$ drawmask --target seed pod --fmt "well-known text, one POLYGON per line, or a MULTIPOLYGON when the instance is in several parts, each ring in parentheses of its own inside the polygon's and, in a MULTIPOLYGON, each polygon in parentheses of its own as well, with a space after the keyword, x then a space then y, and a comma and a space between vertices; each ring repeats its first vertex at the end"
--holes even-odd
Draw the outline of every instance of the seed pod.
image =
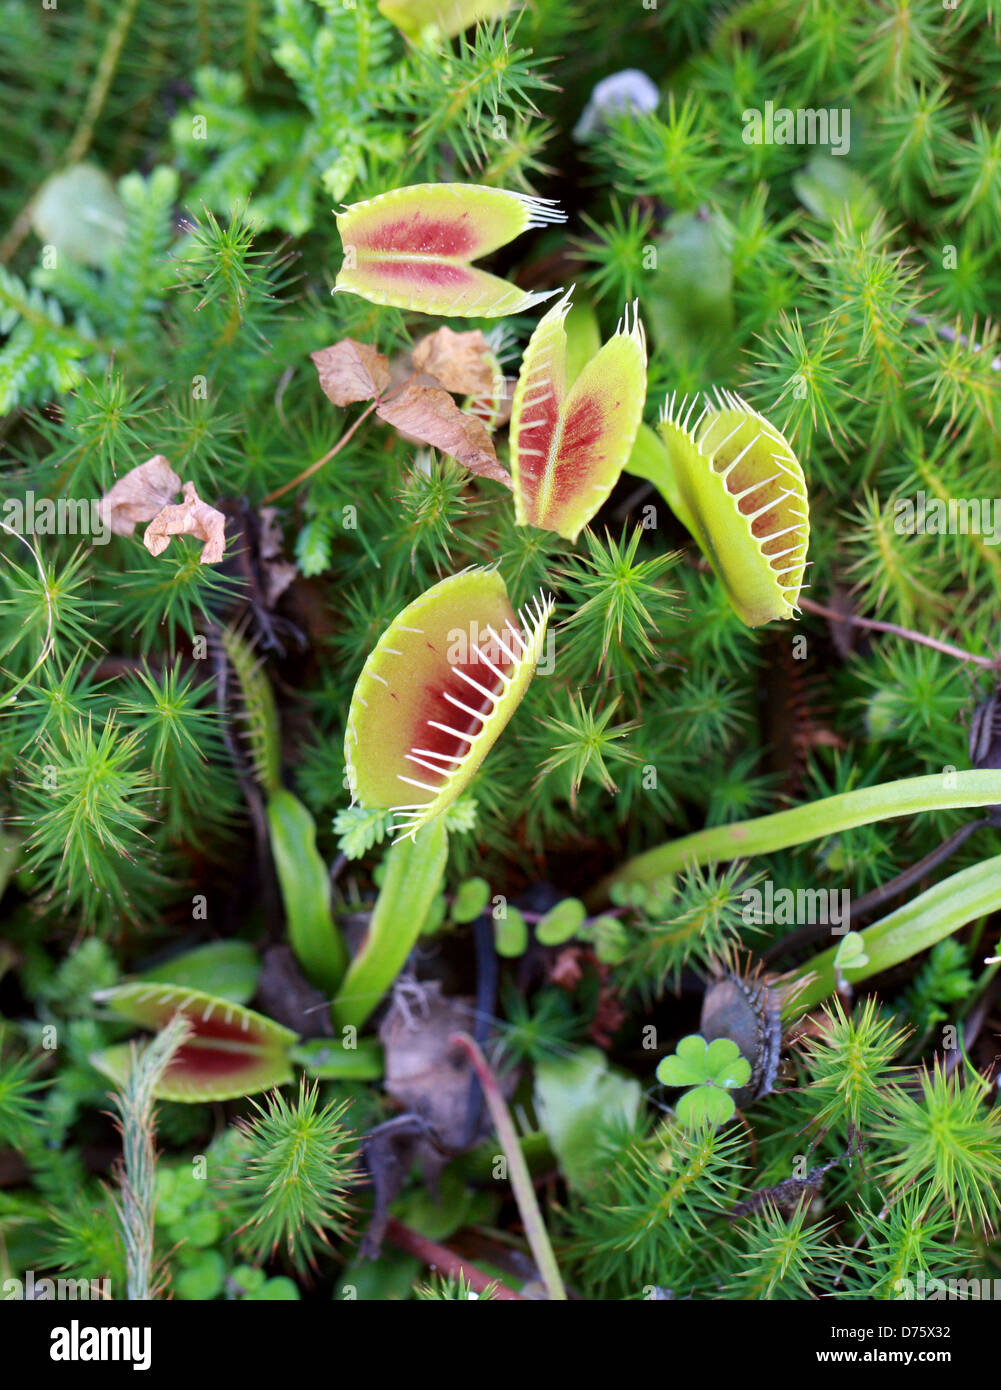
POLYGON ((539 598, 518 616, 512 609, 503 580, 495 569, 471 569, 439 582, 401 612, 379 640, 362 670, 350 704, 344 753, 353 796, 365 807, 392 809, 398 816, 394 829, 413 839, 418 829, 451 805, 467 785, 519 704, 535 671, 553 599, 539 598))
POLYGON ((739 974, 728 970, 708 987, 703 1002, 699 1032, 707 1042, 726 1037, 734 1042, 751 1067, 751 1077, 747 1086, 733 1092, 734 1103, 741 1109, 770 1092, 776 1079, 782 1036, 780 992, 767 983, 759 968, 739 974))
POLYGON ((669 398, 660 430, 669 454, 676 494, 665 494, 681 520, 689 528, 719 578, 740 618, 750 627, 794 616, 804 577, 809 536, 809 507, 804 474, 787 441, 769 422, 733 393, 716 391, 717 404, 704 396, 700 414, 695 415, 699 398, 669 398))

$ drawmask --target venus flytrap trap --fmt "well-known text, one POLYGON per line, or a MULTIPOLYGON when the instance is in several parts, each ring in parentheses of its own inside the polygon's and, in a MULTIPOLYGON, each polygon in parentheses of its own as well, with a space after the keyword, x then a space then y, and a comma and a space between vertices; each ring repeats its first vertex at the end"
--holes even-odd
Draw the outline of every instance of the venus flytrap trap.
POLYGON ((435 314, 468 317, 492 317, 520 313, 549 298, 556 290, 533 295, 470 264, 529 229, 563 222, 566 216, 549 201, 478 185, 438 184, 399 188, 352 206, 337 216, 337 227, 346 253, 334 290, 357 294, 375 303, 435 314))
POLYGON ((631 326, 628 307, 615 335, 578 372, 575 379, 568 380, 566 318, 570 310, 570 292, 542 318, 525 350, 512 405, 510 434, 516 522, 553 530, 572 541, 594 516, 611 491, 629 457, 641 419, 646 390, 646 345, 636 303, 631 326))
MULTIPOLYGON (((297 1034, 254 1011, 227 1000, 179 986, 152 982, 132 982, 94 993, 95 1002, 108 1008, 114 1015, 151 1029, 163 1029, 173 1018, 182 1017, 188 1024, 188 1033, 154 1081, 151 1093, 161 1099, 188 1102, 230 1099, 283 1084, 293 1079, 289 1053, 297 1034)), ((93 1054, 92 1064, 118 1084, 125 1084, 133 1069, 134 1048, 122 1043, 93 1054)))
POLYGON ((783 435, 735 394, 717 391, 715 399, 669 398, 660 428, 667 454, 656 476, 671 475, 663 494, 699 544, 742 620, 752 627, 794 616, 805 575, 809 530, 809 507, 803 470, 783 435))
POLYGON ((396 816, 395 833, 409 838, 453 804, 465 789, 522 700, 540 655, 553 600, 541 597, 518 615, 511 607, 504 582, 496 570, 473 569, 443 580, 405 608, 382 636, 361 671, 348 714, 344 754, 352 796, 366 809, 391 809, 396 816))

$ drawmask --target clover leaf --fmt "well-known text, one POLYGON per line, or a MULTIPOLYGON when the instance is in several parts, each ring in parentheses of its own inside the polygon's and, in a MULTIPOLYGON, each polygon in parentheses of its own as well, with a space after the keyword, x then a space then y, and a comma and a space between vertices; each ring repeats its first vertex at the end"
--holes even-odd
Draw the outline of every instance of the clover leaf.
POLYGON ((865 942, 861 934, 850 931, 842 938, 834 958, 834 966, 837 971, 843 972, 854 969, 858 969, 868 964, 869 958, 866 952, 865 942))
POLYGON ((686 1128, 697 1128, 704 1125, 718 1126, 732 1117, 736 1107, 730 1091, 746 1085, 751 1075, 750 1065, 732 1039, 720 1038, 708 1043, 699 1034, 683 1037, 678 1043, 675 1054, 662 1058, 656 1070, 657 1079, 665 1086, 690 1087, 675 1105, 678 1118, 686 1128))

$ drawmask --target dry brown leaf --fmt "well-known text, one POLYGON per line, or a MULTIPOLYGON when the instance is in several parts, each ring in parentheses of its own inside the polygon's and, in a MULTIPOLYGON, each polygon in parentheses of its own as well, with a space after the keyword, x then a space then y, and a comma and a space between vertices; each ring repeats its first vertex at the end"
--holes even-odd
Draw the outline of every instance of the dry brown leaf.
POLYGON ((152 519, 143 536, 143 543, 153 556, 159 556, 167 547, 173 535, 189 534, 205 542, 199 561, 204 564, 216 564, 222 559, 225 547, 225 515, 199 498, 193 483, 187 481, 183 488, 184 501, 179 504, 166 506, 152 519))
POLYGON ((418 341, 413 350, 412 359, 415 367, 437 379, 445 389, 464 395, 492 396, 494 387, 494 371, 489 347, 481 331, 455 332, 446 326, 418 341))
POLYGON ((133 468, 117 480, 101 501, 100 514, 115 535, 131 536, 137 524, 149 521, 171 502, 181 487, 181 480, 171 467, 165 456, 156 455, 144 463, 133 468))
POLYGON ((471 1011, 469 1001, 443 996, 438 981, 429 981, 414 990, 419 997, 410 1008, 407 993, 398 988, 378 1033, 385 1052, 385 1090, 406 1110, 421 1115, 432 1127, 441 1146, 458 1151, 471 1141, 466 1131, 472 1070, 467 1057, 449 1042, 452 1034, 470 1028, 471 1011))
POLYGON ((273 608, 281 595, 295 579, 298 573, 297 565, 283 558, 283 539, 278 517, 278 509, 273 507, 262 507, 259 512, 260 529, 258 539, 258 548, 261 564, 261 571, 267 607, 273 608))
POLYGON ((342 406, 376 397, 384 391, 390 380, 390 366, 387 358, 372 347, 347 338, 309 355, 316 365, 322 390, 335 405, 342 406))
POLYGON ((396 396, 380 404, 376 410, 377 415, 402 433, 452 456, 474 473, 497 480, 512 488, 511 477, 498 461, 489 433, 481 420, 460 410, 448 392, 441 388, 411 384, 396 396))

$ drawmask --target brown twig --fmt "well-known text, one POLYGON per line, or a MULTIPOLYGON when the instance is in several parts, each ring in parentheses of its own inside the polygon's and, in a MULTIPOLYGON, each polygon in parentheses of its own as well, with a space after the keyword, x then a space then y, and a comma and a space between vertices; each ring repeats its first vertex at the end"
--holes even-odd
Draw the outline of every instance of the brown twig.
POLYGON ((475 1293, 483 1293, 491 1287, 493 1298, 502 1301, 525 1301, 520 1294, 483 1274, 476 1266, 465 1261, 449 1248, 435 1242, 404 1225, 394 1218, 389 1218, 384 1235, 398 1248, 418 1258, 429 1268, 437 1271, 446 1277, 463 1277, 475 1293))
POLYGON ((267 495, 261 501, 261 506, 267 505, 275 501, 311 476, 334 457, 349 441, 360 425, 375 410, 380 401, 374 400, 325 455, 311 464, 293 479, 267 495))
POLYGON ((997 658, 986 657, 969 652, 962 648, 899 625, 840 612, 801 595, 797 605, 803 610, 834 621, 895 635, 933 649, 964 662, 971 662, 989 670, 996 670, 1001 664, 997 658))

